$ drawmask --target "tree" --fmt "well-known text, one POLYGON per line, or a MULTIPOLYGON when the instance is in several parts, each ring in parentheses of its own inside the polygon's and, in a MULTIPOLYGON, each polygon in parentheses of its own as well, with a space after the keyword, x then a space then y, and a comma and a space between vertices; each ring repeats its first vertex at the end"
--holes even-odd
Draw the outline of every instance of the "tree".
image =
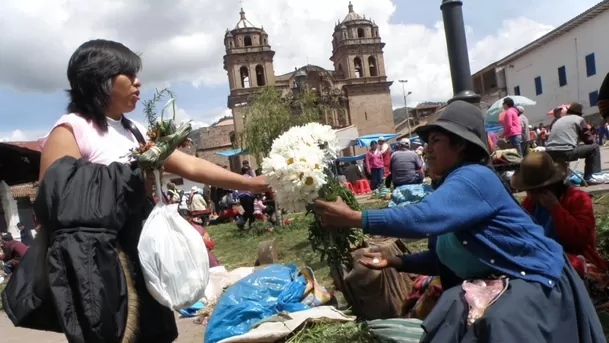
POLYGON ((294 126, 303 125, 307 123, 320 120, 326 112, 330 110, 331 106, 323 101, 316 92, 305 90, 296 95, 289 94, 285 97, 281 91, 271 85, 259 90, 250 97, 245 118, 244 130, 236 136, 239 145, 255 158, 259 165, 271 150, 273 141, 279 136, 294 126))

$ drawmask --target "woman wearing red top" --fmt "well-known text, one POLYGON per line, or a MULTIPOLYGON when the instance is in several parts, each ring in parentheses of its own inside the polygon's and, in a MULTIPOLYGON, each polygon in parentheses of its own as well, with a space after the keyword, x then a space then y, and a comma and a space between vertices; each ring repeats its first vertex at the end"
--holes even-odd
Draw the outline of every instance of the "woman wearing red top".
POLYGON ((527 194, 521 205, 540 224, 545 228, 546 235, 554 239, 562 245, 572 265, 583 278, 586 271, 586 264, 594 266, 597 272, 606 273, 608 269, 608 264, 598 253, 596 247, 596 223, 591 200, 588 194, 565 183, 568 172, 563 168, 555 165, 550 155, 544 152, 533 152, 523 159, 519 170, 512 176, 512 188, 520 190, 525 190, 527 194), (584 260, 577 256, 583 256, 584 260))

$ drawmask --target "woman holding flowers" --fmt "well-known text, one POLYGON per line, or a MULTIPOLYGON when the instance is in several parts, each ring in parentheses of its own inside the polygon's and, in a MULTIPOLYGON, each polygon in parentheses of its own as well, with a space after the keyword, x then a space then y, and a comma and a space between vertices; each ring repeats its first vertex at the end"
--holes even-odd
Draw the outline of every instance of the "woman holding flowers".
MULTIPOLYGON (((142 125, 125 119, 124 115, 133 111, 139 100, 141 83, 138 74, 142 66, 140 57, 121 43, 99 39, 89 41, 83 44, 74 52, 68 64, 67 73, 70 88, 68 92, 70 100, 67 109, 68 114, 62 116, 55 124, 47 136, 39 140, 42 150, 40 172, 40 178, 44 179, 46 170, 56 161, 65 156, 69 156, 108 166, 113 162, 126 163, 131 150, 139 146, 135 131, 140 131, 140 135, 145 135, 146 131, 142 125)), ((139 232, 131 233, 124 251, 131 251, 128 257, 132 263, 134 288, 138 299, 137 303, 129 304, 128 325, 135 325, 135 330, 130 331, 130 337, 123 337, 122 342, 173 342, 177 337, 178 333, 173 312, 156 302, 149 294, 145 286, 137 255, 139 232)), ((203 159, 197 158, 175 150, 163 164, 166 171, 196 182, 228 189, 237 189, 260 193, 266 191, 268 187, 263 177, 247 178, 231 172, 203 159)))
POLYGON ((430 174, 437 178, 438 188, 420 202, 409 206, 375 210, 354 211, 339 200, 335 202, 316 201, 316 208, 326 228, 361 227, 366 234, 408 238, 429 238, 429 251, 403 256, 386 256, 374 255, 359 262, 373 269, 392 267, 406 272, 427 275, 439 275, 444 293, 422 325, 425 330, 424 342, 605 342, 603 332, 593 306, 580 279, 567 261, 561 246, 554 240, 545 236, 543 228, 534 222, 522 209, 492 170, 485 166, 490 158, 487 146, 483 116, 479 108, 463 101, 453 101, 442 113, 437 121, 417 129, 419 136, 427 143, 426 154, 430 174), (489 298, 480 297, 489 291, 494 295, 489 298))

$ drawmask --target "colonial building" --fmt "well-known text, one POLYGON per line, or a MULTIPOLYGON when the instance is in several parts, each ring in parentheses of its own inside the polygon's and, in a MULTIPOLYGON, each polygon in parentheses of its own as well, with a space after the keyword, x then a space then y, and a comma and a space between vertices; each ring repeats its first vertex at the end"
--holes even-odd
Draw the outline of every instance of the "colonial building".
POLYGON ((546 113, 559 105, 577 102, 583 104, 585 116, 598 117, 597 100, 599 88, 605 76, 609 71, 609 46, 598 43, 606 40, 604 34, 609 31, 609 0, 604 0, 552 31, 497 62, 497 71, 504 71, 507 91, 510 95, 522 95, 534 100, 538 104, 526 108, 526 113, 530 123, 534 125, 542 122, 548 124, 553 118, 546 113))
MULTIPOLYGON (((383 45, 378 26, 371 20, 357 14, 349 2, 348 12, 344 19, 337 23, 332 34, 332 51, 329 56, 333 64, 333 71, 314 65, 307 65, 284 74, 276 75, 273 65, 275 54, 270 44, 269 37, 263 27, 255 27, 246 17, 245 12, 241 9, 240 18, 234 29, 226 31, 224 39, 225 48, 224 65, 229 81, 230 92, 227 105, 232 110, 235 132, 242 132, 247 120, 247 102, 250 96, 263 86, 273 86, 279 88, 288 98, 305 87, 311 91, 317 92, 322 100, 330 98, 338 99, 337 104, 338 108, 331 108, 321 121, 338 128, 355 125, 361 135, 379 133, 393 133, 394 127, 390 91, 391 81, 387 81, 383 52, 383 45)), ((234 156, 231 165, 239 164, 239 159, 248 158, 244 156, 234 156)))

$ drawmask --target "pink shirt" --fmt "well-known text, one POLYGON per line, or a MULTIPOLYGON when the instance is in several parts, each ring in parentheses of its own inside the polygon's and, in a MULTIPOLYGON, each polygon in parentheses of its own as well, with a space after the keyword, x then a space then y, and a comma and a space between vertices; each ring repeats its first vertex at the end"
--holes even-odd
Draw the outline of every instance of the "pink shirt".
POLYGON ((384 168, 384 163, 383 156, 378 150, 374 152, 368 151, 365 156, 366 166, 368 173, 370 173, 370 170, 373 169, 384 168))
MULTIPOLYGON (((128 163, 129 159, 130 149, 137 148, 139 144, 133 134, 122 126, 121 122, 107 118, 108 126, 108 132, 102 133, 94 124, 75 114, 71 113, 63 116, 57 121, 47 135, 37 140, 42 150, 51 131, 56 127, 62 125, 68 125, 71 127, 82 158, 94 163, 108 165, 113 162, 128 163)), ((133 121, 145 138, 147 129, 137 122, 133 121)))
POLYGON ((515 107, 510 107, 505 113, 503 123, 503 127, 504 137, 520 136, 522 132, 522 129, 518 115, 518 111, 515 107))

